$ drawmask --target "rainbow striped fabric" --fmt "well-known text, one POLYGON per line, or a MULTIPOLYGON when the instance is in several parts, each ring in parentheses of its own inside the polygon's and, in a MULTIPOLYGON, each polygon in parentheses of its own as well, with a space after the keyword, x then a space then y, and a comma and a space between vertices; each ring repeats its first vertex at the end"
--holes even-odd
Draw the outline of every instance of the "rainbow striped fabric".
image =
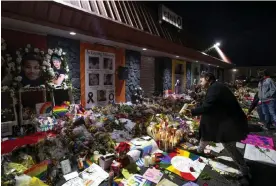
POLYGON ((184 150, 178 148, 174 151, 176 152, 168 153, 163 153, 164 156, 159 160, 161 160, 159 164, 160 167, 165 169, 180 176, 182 178, 186 180, 193 181, 195 181, 199 176, 203 170, 206 164, 202 161, 200 161, 206 159, 204 158, 196 155, 184 150))

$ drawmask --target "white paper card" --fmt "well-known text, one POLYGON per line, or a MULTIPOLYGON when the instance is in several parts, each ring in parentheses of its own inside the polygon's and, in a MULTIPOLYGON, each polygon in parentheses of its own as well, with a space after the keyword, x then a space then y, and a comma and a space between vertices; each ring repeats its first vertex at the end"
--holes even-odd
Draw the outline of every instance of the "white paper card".
POLYGON ((210 146, 211 145, 206 146, 207 151, 208 150, 211 150, 217 153, 220 153, 224 148, 222 144, 220 143, 216 143, 216 147, 210 146))
POLYGON ((238 142, 236 142, 236 147, 239 148, 244 149, 245 145, 245 144, 238 142))
POLYGON ((102 182, 109 177, 109 174, 105 171, 99 166, 98 165, 93 163, 93 164, 82 172, 80 173, 80 177, 84 180, 84 184, 87 186, 97 186, 101 184, 101 182, 102 182))
POLYGON ((77 178, 74 178, 70 180, 61 186, 84 186, 83 180, 79 177, 75 177, 77 178))
POLYGON ((78 172, 74 172, 67 174, 63 176, 66 181, 67 181, 74 178, 78 177, 79 173, 78 175, 78 172))
POLYGON ((256 148, 255 146, 250 144, 246 144, 244 156, 246 159, 260 162, 269 163, 275 165, 276 165, 276 151, 274 150, 269 149, 268 152, 266 148, 259 147, 260 149, 256 148), (261 148, 264 152, 262 152, 260 151, 261 148))
POLYGON ((67 160, 64 160, 60 162, 63 174, 63 175, 67 174, 71 172, 71 167, 69 159, 65 159, 67 160))

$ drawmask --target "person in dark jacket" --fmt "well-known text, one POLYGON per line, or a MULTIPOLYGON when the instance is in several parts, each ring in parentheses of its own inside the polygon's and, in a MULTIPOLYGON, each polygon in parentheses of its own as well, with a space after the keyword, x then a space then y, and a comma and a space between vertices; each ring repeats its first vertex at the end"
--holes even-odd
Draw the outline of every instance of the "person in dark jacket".
POLYGON ((234 161, 238 166, 241 172, 244 176, 242 180, 243 181, 242 185, 248 185, 248 168, 245 163, 243 157, 236 147, 236 142, 238 142, 245 139, 248 133, 248 125, 247 118, 232 91, 223 84, 219 82, 216 82, 215 76, 211 73, 203 72, 200 79, 202 88, 207 88, 206 95, 202 105, 197 108, 191 110, 191 116, 202 116, 201 118, 199 130, 200 136, 200 143, 198 148, 198 152, 202 153, 206 146, 211 142, 218 142, 222 143, 227 152, 230 154, 234 161))

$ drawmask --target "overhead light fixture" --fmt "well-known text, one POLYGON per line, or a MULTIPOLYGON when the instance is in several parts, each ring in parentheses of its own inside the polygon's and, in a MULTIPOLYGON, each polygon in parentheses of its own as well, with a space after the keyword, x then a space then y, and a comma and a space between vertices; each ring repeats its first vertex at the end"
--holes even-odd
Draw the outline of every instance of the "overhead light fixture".
POLYGON ((198 61, 194 61, 197 63, 198 63, 198 61))
POLYGON ((217 67, 219 67, 218 65, 217 67))
POLYGON ((146 48, 141 49, 145 51, 148 49, 146 48))
POLYGON ((220 43, 218 41, 215 45, 214 43, 214 47, 219 47, 220 45, 220 43))
POLYGON ((176 58, 179 58, 179 56, 176 56, 176 58))
POLYGON ((74 32, 70 32, 70 35, 76 35, 76 33, 74 32))
POLYGON ((233 72, 236 72, 237 70, 238 69, 233 69, 233 72))
POLYGON ((208 65, 210 65, 209 63, 208 65))

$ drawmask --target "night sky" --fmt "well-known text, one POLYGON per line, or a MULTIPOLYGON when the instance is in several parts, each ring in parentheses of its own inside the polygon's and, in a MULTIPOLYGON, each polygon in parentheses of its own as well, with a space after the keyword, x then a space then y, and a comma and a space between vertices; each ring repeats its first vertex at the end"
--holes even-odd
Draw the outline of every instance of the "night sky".
MULTIPOLYGON (((232 62, 238 66, 258 66, 271 65, 276 66, 276 2, 184 2, 177 2, 147 2, 149 7, 158 9, 158 4, 162 3, 169 8, 182 17, 183 21, 183 28, 182 32, 185 43, 185 46, 193 48, 202 51, 211 46, 217 41, 221 42, 221 49, 232 62)), ((209 54, 214 56, 218 54, 213 50, 207 54, 209 54)))

